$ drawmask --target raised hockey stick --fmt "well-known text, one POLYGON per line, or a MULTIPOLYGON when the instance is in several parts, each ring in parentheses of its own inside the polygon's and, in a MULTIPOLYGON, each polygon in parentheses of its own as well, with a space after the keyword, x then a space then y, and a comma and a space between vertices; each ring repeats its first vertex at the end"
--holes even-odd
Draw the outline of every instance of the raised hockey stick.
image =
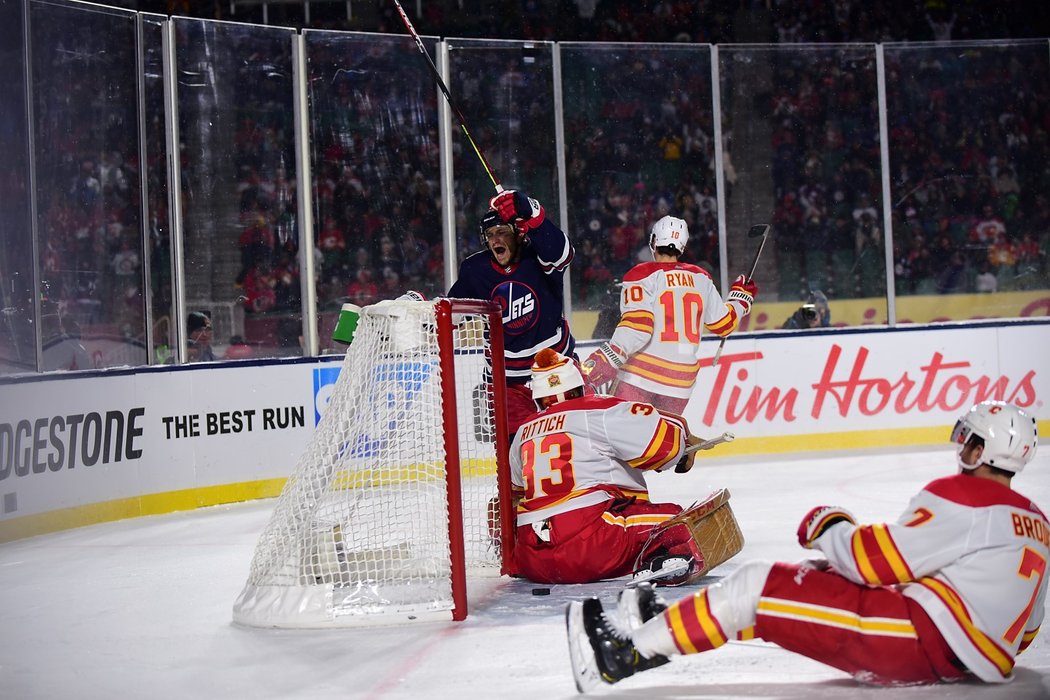
POLYGON ((413 38, 420 52, 424 56, 434 78, 453 112, 456 116, 462 131, 479 159, 483 167, 493 184, 497 194, 504 192, 503 188, 480 149, 469 132, 464 115, 456 105, 451 96, 434 63, 402 6, 398 0, 393 1, 407 29, 413 38))
MULTIPOLYGON (((755 272, 769 232, 771 227, 767 224, 761 224, 759 225, 753 225, 748 232, 748 239, 752 238, 761 237, 761 242, 755 254, 747 279, 749 282, 753 277, 755 272)), ((722 337, 713 359, 712 366, 717 366, 721 354, 727 337, 722 337)))

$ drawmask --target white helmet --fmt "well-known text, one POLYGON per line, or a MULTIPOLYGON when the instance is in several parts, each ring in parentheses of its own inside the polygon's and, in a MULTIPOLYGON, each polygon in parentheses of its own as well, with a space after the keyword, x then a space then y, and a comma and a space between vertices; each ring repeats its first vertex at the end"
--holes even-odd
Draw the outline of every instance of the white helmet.
POLYGON ((1034 417, 1014 405, 999 401, 988 400, 975 405, 957 421, 952 433, 952 441, 957 444, 957 458, 961 469, 971 470, 976 466, 962 463, 961 451, 971 435, 978 435, 985 442, 980 462, 1009 472, 1020 473, 1035 454, 1038 442, 1036 421, 1034 417))
POLYGON ((670 216, 664 216, 655 223, 652 228, 649 243, 649 248, 655 252, 658 247, 665 246, 675 247, 680 255, 684 253, 689 237, 688 226, 683 219, 670 216))
POLYGON ((558 353, 552 349, 546 348, 536 354, 532 368, 531 390, 533 399, 537 401, 547 397, 557 396, 583 386, 583 378, 575 362, 571 359, 558 353))

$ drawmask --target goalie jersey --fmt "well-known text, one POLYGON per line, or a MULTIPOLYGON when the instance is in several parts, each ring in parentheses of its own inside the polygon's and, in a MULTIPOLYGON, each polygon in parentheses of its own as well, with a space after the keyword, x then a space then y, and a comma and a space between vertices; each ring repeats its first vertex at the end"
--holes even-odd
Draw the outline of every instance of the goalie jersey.
POLYGON ((528 243, 522 247, 519 261, 505 268, 498 265, 488 250, 477 251, 462 261, 457 279, 448 292, 448 297, 489 300, 498 302, 502 310, 507 380, 509 384, 526 384, 531 378, 531 367, 535 353, 548 347, 571 358, 575 351, 575 342, 563 313, 563 291, 564 275, 573 258, 574 250, 566 234, 546 218, 538 227, 530 231, 528 243))
POLYGON ((587 395, 559 402, 536 414, 518 430, 510 449, 511 482, 517 501, 517 525, 528 525, 565 512, 590 506, 617 497, 626 496, 648 501, 648 494, 644 473, 675 465, 685 452, 687 428, 680 418, 660 413, 650 404, 629 401, 609 396, 587 395))
POLYGON ((689 398, 699 369, 698 350, 703 327, 719 336, 726 336, 736 329, 746 310, 736 301, 724 302, 708 273, 696 265, 678 262, 650 262, 637 265, 624 276, 620 305, 621 317, 609 343, 620 349, 628 358, 617 374, 619 380, 653 393, 685 399, 689 398))
POLYGON ((857 583, 877 585, 901 584, 903 594, 917 602, 927 613, 958 658, 979 678, 989 683, 1009 680, 1016 656, 1035 639, 1043 619, 1047 586, 1050 528, 1044 515, 1031 501, 1006 486, 964 474, 934 480, 915 497, 896 524, 834 526, 815 543, 838 573, 857 583))

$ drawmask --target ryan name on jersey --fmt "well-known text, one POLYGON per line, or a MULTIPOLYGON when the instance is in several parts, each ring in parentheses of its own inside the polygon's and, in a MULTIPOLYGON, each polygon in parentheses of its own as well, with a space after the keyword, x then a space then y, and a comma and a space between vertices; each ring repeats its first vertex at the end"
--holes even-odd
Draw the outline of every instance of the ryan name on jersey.
POLYGON ((669 271, 665 273, 666 283, 668 287, 696 287, 695 280, 692 274, 684 272, 674 271, 669 271))

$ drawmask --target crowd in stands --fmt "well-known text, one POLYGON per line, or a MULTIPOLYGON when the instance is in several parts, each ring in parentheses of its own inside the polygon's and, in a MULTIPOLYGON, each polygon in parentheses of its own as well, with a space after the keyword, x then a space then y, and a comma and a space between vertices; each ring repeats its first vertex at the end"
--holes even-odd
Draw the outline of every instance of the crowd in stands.
MULTIPOLYGON (((616 295, 616 282, 646 248, 648 226, 666 212, 684 217, 691 228, 689 259, 718 270, 713 117, 707 52, 665 52, 640 43, 932 41, 916 51, 886 49, 896 292, 914 294, 1046 288, 1050 221, 1050 89, 1045 46, 953 50, 935 42, 1046 35, 1044 11, 1031 18, 1010 2, 990 10, 982 4, 933 0, 923 3, 664 1, 597 0, 467 3, 462 10, 455 2, 427 2, 415 28, 425 35, 639 43, 623 62, 616 53, 562 55, 570 103, 565 111, 570 233, 578 248, 572 279, 578 308, 602 309, 616 295)), ((370 42, 310 46, 313 182, 318 300, 326 310, 348 301, 363 305, 417 288, 430 296, 444 291, 436 91, 408 91, 397 71, 419 73, 419 56, 378 38, 370 42)), ((771 90, 759 108, 767 117, 774 217, 782 298, 798 298, 818 286, 834 298, 883 294, 885 266, 875 59, 871 46, 787 53, 772 63, 771 90)), ((40 261, 52 298, 77 311, 81 324, 106 322, 142 337, 144 252, 140 231, 137 114, 111 105, 135 102, 113 97, 114 81, 64 80, 60 88, 44 79, 33 90, 94 108, 91 118, 63 119, 58 109, 37 109, 48 149, 38 149, 38 178, 51 193, 39 199, 40 261)), ((248 314, 297 314, 301 304, 292 118, 275 109, 257 75, 243 75, 238 86, 233 147, 238 181, 216 185, 237 202, 237 222, 228 242, 240 251, 240 267, 229 286, 248 314)), ((554 153, 547 135, 495 117, 512 103, 522 116, 553 109, 550 92, 496 57, 459 77, 462 103, 482 127, 474 134, 498 170, 526 173, 531 180, 514 184, 554 203, 554 153)), ((456 173, 475 171, 456 184, 458 256, 477 250, 476 224, 489 196, 489 185, 468 145, 456 140, 456 173)), ((162 172, 162 151, 150 156, 150 257, 154 297, 170 300, 170 269, 165 204, 153 171, 162 172)), ((350 21, 327 20, 326 28, 383 32, 403 38, 404 26, 385 4, 350 21)), ((85 56, 110 56, 128 67, 136 64, 82 33, 50 44, 76 41, 85 56)), ((726 126, 727 202, 733 199, 731 124, 726 126)), ((223 5, 185 14, 246 21, 223 5)), ((54 77, 63 77, 60 61, 74 61, 68 52, 55 52, 54 77)), ((37 46, 48 45, 47 28, 38 28, 37 46)))
MULTIPOLYGON (((93 326, 95 331, 130 339, 142 337, 144 331, 143 248, 140 235, 141 221, 133 22, 129 18, 110 32, 100 30, 111 25, 109 18, 96 14, 76 16, 69 10, 56 7, 34 14, 33 47, 52 62, 34 74, 35 113, 34 153, 41 302, 68 327, 93 326)), ((63 336, 57 330, 52 338, 45 324, 44 347, 63 336)))

